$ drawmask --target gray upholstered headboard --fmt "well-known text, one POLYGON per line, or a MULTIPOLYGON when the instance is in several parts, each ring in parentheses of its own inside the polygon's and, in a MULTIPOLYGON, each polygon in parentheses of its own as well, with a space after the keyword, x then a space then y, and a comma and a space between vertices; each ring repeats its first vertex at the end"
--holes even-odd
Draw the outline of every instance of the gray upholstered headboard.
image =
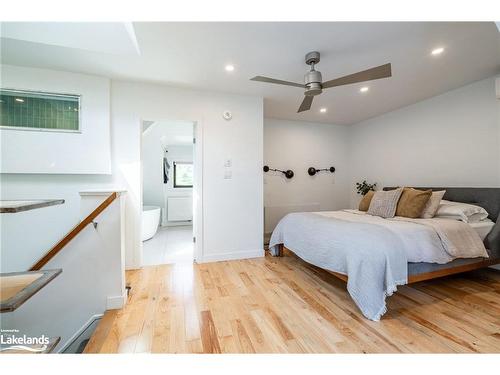
MULTIPOLYGON (((460 202, 474 204, 484 208, 489 214, 490 219, 496 222, 495 226, 486 238, 485 241, 486 248, 493 249, 500 251, 500 222, 499 218, 500 212, 500 188, 477 188, 455 187, 434 187, 430 188, 426 187, 416 187, 414 188, 423 190, 432 189, 433 191, 442 190, 447 190, 443 199, 460 202)), ((384 190, 390 190, 395 189, 395 187, 385 187, 384 190)))

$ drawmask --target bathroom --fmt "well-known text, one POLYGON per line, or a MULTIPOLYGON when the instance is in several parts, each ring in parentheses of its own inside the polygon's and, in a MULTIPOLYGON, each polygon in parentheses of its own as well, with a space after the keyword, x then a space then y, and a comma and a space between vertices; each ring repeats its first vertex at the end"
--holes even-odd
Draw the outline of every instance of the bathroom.
POLYGON ((194 154, 193 139, 194 123, 186 121, 142 121, 142 130, 143 209, 142 220, 143 266, 186 262, 193 263, 193 206, 194 154))

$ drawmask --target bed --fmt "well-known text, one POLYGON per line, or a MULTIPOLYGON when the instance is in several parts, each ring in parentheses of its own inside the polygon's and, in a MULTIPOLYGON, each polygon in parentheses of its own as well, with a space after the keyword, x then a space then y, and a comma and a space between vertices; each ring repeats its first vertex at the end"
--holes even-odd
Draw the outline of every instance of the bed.
MULTIPOLYGON (((387 219, 363 217, 355 212, 296 213, 288 215, 280 221, 271 238, 270 249, 272 255, 282 256, 285 250, 292 252, 305 261, 328 271, 337 277, 347 282, 347 289, 365 317, 378 321, 386 311, 385 299, 397 290, 397 286, 431 279, 499 264, 500 260, 500 188, 421 188, 416 189, 447 190, 443 199, 453 201, 474 204, 487 210, 492 224, 473 225, 462 223, 463 232, 476 231, 482 238, 484 245, 483 254, 477 251, 467 255, 467 240, 456 259, 430 259, 431 249, 444 246, 439 231, 427 223, 413 222, 394 220, 389 223, 387 219), (416 260, 412 253, 417 246, 420 253, 416 260), (417 237, 415 227, 421 232, 417 237)), ((395 188, 387 187, 383 190, 391 190, 395 188)))

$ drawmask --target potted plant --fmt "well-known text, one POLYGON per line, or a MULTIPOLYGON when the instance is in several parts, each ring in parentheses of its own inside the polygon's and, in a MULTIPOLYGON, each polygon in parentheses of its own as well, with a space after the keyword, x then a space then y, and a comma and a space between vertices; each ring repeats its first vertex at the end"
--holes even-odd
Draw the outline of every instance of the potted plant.
POLYGON ((374 191, 377 184, 376 183, 370 184, 365 180, 364 179, 361 183, 359 182, 356 183, 356 186, 357 194, 364 196, 371 190, 374 191))

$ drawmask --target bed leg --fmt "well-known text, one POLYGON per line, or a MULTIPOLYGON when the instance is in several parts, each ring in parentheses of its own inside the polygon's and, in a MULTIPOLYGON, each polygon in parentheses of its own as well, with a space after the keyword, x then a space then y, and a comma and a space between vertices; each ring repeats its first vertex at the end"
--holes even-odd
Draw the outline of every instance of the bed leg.
POLYGON ((284 246, 283 244, 279 244, 277 247, 277 256, 279 257, 283 257, 284 255, 284 246))

